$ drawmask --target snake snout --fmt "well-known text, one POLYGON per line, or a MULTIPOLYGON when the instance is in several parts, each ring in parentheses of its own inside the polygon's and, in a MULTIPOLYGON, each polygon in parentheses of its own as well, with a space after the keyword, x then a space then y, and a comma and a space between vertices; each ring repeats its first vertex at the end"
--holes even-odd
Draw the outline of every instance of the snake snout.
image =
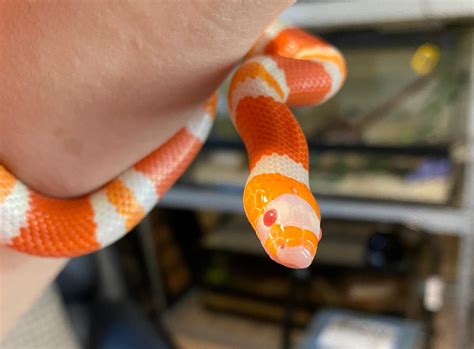
POLYGON ((300 196, 291 193, 285 193, 275 198, 268 203, 257 219, 256 228, 257 235, 262 245, 269 256, 275 261, 285 266, 292 268, 306 268, 311 264, 315 256, 319 240, 321 239, 320 221, 318 215, 311 205, 300 196))
POLYGON ((318 244, 318 237, 311 231, 293 226, 285 226, 274 224, 271 229, 270 233, 263 244, 266 251, 274 260, 281 264, 291 268, 307 268, 312 262, 316 253, 318 244))

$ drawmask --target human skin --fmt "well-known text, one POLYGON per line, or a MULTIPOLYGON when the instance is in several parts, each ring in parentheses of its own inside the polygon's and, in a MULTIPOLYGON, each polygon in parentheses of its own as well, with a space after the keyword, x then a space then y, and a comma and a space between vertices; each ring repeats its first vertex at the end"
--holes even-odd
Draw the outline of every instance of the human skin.
MULTIPOLYGON (((272 20, 276 18, 293 1, 283 0, 238 0, 76 1, 72 0, 50 1, 11 1, 0 1, 0 162, 25 183, 39 192, 56 197, 69 198, 85 194, 99 187, 151 152, 177 131, 212 93, 272 20)), ((66 261, 25 256, 0 247, 0 338, 61 269, 66 261)))

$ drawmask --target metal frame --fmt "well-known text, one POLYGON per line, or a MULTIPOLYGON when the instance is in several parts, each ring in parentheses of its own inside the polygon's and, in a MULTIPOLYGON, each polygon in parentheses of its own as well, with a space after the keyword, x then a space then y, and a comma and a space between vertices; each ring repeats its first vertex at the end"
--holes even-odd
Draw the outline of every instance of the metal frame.
POLYGON ((466 208, 466 222, 464 232, 460 238, 460 244, 458 258, 457 310, 458 338, 459 343, 457 343, 458 348, 469 348, 473 340, 471 332, 474 320, 471 316, 472 307, 474 267, 474 161, 474 28, 471 28, 468 34, 468 38, 471 48, 470 66, 469 103, 467 113, 467 159, 465 169, 465 181, 464 186, 465 190, 464 205, 466 208))
POLYGON ((450 21, 474 17, 474 7, 471 0, 457 0, 453 1, 441 0, 394 0, 384 1, 382 7, 379 0, 335 1, 306 0, 298 3, 291 7, 283 13, 282 18, 287 22, 300 26, 322 29, 335 27, 361 25, 380 25, 404 22, 428 22, 433 23, 450 21))
MULTIPOLYGON (((463 209, 436 207, 426 207, 418 205, 406 205, 395 203, 383 203, 360 200, 349 200, 318 197, 318 202, 323 216, 329 218, 341 218, 367 220, 376 220, 389 223, 404 223, 410 225, 415 225, 433 233, 446 232, 461 234, 466 230, 467 221, 467 211, 463 209)), ((235 192, 223 192, 210 189, 177 185, 166 194, 160 204, 165 207, 197 209, 202 210, 213 210, 221 212, 238 213, 243 213, 241 193, 235 192)))

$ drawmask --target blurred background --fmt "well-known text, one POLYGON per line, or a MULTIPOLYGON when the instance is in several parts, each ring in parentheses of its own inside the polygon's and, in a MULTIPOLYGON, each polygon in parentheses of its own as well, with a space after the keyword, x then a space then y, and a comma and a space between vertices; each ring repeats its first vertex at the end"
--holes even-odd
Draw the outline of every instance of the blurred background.
POLYGON ((246 152, 226 114, 225 104, 220 105, 216 123, 204 149, 177 185, 164 197, 159 207, 132 233, 106 250, 71 261, 54 285, 26 315, 36 325, 35 329, 16 327, 4 343, 5 347, 41 348, 93 348, 274 349, 333 349, 337 348, 418 349, 473 348, 474 203, 474 4, 472 0, 348 1, 301 1, 284 14, 283 19, 321 35, 340 49, 346 57, 349 75, 343 90, 333 99, 321 107, 294 110, 310 143, 311 185, 321 206, 324 236, 314 263, 308 270, 290 270, 269 261, 242 212, 241 195, 247 174, 246 152), (22 330, 29 333, 27 342, 22 342, 22 330), (48 321, 34 314, 50 314, 48 321))

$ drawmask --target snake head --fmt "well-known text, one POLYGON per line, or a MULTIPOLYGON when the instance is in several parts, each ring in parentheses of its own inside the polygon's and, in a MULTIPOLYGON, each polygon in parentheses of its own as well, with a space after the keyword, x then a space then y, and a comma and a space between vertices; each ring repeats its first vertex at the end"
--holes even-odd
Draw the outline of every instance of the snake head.
POLYGON ((275 261, 290 268, 305 268, 309 266, 314 258, 321 235, 320 221, 312 206, 299 196, 287 193, 279 196, 270 201, 265 207, 263 211, 257 218, 255 228, 258 237, 267 254, 275 261))

